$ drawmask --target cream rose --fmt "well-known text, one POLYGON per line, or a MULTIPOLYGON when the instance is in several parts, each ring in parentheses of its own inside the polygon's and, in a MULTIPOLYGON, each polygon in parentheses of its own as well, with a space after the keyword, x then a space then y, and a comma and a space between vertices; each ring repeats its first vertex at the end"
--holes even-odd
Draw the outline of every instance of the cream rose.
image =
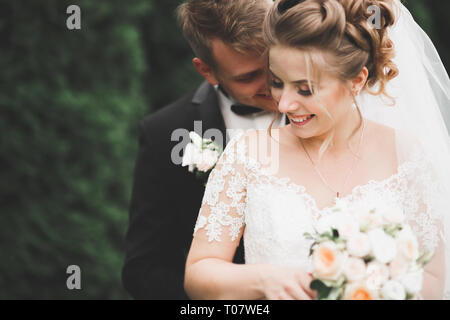
POLYGON ((408 261, 414 261, 418 259, 419 255, 419 248, 417 239, 413 233, 409 225, 407 225, 397 234, 397 244, 399 253, 408 261))
POLYGON ((383 286, 381 290, 381 295, 383 299, 388 300, 405 300, 406 296, 405 288, 403 286, 400 282, 393 280, 391 280, 386 282, 383 286))
POLYGON ((373 230, 369 231, 368 235, 370 240, 371 245, 373 254, 378 261, 385 264, 391 262, 395 257, 397 253, 396 242, 392 237, 385 233, 383 229, 378 228, 373 230))
POLYGON ((371 252, 371 247, 370 238, 365 234, 361 233, 357 233, 348 239, 347 244, 347 250, 350 255, 353 256, 357 257, 362 258, 370 254, 371 252))
POLYGON ((371 210, 363 209, 357 214, 357 218, 360 228, 360 230, 364 231, 371 230, 377 228, 381 226, 383 222, 383 218, 379 212, 375 210, 371 210))
POLYGON ((337 215, 337 217, 336 226, 339 233, 339 237, 341 237, 347 239, 358 233, 359 233, 359 224, 358 222, 352 215, 348 214, 342 214, 344 213, 337 215))
POLYGON ((405 218, 404 211, 400 206, 394 205, 396 206, 388 207, 383 209, 381 214, 385 223, 390 224, 401 224, 403 223, 405 218))
POLYGON ((312 256, 312 260, 313 264, 315 277, 320 279, 327 280, 337 280, 342 274, 343 269, 346 258, 346 256, 337 248, 336 244, 330 241, 319 244, 315 249, 312 256))
POLYGON ((329 215, 325 215, 319 218, 316 225, 316 231, 320 234, 327 232, 330 232, 332 228, 336 228, 337 226, 337 220, 335 215, 331 214, 329 215))
POLYGON ((411 294, 415 294, 419 292, 422 288, 423 276, 423 270, 419 270, 417 271, 411 272, 404 275, 399 278, 399 280, 401 283, 405 288, 407 292, 411 294))
POLYGON ((374 261, 375 262, 371 262, 367 265, 367 269, 366 273, 367 277, 366 280, 367 286, 371 289, 380 289, 389 278, 389 271, 388 267, 384 264, 374 261))
POLYGON ((344 274, 348 281, 353 282, 359 281, 363 280, 366 274, 366 266, 365 261, 359 258, 348 258, 345 263, 344 268, 344 274))
POLYGON ((407 273, 409 267, 409 263, 400 255, 397 255, 393 261, 389 264, 389 269, 391 278, 397 278, 407 273))

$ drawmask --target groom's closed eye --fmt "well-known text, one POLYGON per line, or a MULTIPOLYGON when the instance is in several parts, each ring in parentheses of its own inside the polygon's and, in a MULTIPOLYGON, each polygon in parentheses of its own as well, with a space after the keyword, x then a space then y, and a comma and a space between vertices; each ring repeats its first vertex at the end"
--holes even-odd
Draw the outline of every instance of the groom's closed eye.
POLYGON ((238 82, 245 83, 251 82, 259 76, 263 74, 263 71, 261 70, 257 70, 255 71, 241 75, 234 77, 233 80, 238 82))

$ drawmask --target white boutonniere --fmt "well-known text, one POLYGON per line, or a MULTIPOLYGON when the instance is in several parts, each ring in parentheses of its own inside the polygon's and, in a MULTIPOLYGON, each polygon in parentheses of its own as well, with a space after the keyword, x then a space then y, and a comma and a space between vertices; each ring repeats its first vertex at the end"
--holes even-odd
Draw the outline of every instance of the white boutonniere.
POLYGON ((192 130, 189 134, 191 141, 186 147, 183 156, 182 162, 182 166, 188 166, 188 171, 195 173, 197 177, 202 179, 206 179, 209 174, 216 164, 223 150, 220 146, 210 139, 204 139, 192 130))

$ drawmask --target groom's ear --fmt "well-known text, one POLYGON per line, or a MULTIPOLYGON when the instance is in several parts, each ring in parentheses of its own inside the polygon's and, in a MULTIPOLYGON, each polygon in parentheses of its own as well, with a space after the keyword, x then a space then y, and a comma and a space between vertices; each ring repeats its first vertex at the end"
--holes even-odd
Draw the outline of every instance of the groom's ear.
POLYGON ((204 62, 199 58, 195 57, 192 61, 194 66, 198 73, 202 76, 212 85, 216 85, 219 83, 211 67, 204 62))

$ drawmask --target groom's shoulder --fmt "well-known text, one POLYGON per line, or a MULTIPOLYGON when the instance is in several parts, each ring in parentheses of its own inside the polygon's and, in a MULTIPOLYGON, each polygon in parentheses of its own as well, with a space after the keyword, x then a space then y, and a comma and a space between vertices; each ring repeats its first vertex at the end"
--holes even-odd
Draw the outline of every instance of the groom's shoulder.
POLYGON ((193 122, 198 116, 198 107, 214 90, 213 86, 205 82, 200 85, 200 86, 176 100, 148 115, 140 121, 141 126, 145 132, 155 134, 162 134, 173 131, 178 128, 185 128, 192 126, 193 122))
POLYGON ((146 128, 155 128, 166 127, 169 125, 185 120, 192 111, 193 104, 192 103, 192 99, 195 93, 195 90, 178 99, 151 113, 144 117, 141 121, 142 126, 146 128))

